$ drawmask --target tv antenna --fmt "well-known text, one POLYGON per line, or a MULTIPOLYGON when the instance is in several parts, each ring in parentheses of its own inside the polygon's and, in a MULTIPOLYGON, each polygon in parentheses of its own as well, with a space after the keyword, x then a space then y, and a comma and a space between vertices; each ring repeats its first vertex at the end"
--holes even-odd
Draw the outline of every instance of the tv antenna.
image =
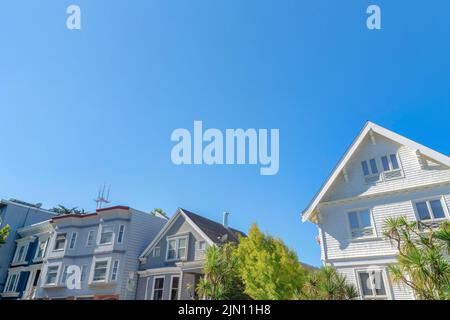
POLYGON ((96 208, 98 209, 102 208, 103 204, 107 204, 111 202, 109 199, 110 192, 110 188, 111 186, 109 184, 107 191, 106 188, 106 184, 103 184, 103 186, 100 186, 97 197, 94 201, 96 202, 96 208), (106 197, 105 194, 105 190, 106 192, 106 197))

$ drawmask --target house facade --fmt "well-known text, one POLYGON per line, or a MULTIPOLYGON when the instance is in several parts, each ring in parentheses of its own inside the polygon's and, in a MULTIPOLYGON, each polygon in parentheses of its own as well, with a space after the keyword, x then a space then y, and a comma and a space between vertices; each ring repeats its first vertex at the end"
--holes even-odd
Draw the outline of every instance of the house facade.
POLYGON ((43 260, 46 258, 48 243, 53 230, 50 220, 41 222, 17 230, 18 238, 15 240, 16 244, 16 249, 8 271, 8 275, 4 289, 0 296, 4 299, 16 299, 29 300, 34 299, 37 287, 39 282, 43 260))
POLYGON ((11 229, 5 244, 0 245, 0 293, 4 291, 11 262, 15 254, 17 245, 16 240, 21 235, 18 235, 18 230, 24 227, 29 226, 42 221, 48 220, 55 216, 55 213, 41 208, 41 204, 33 204, 14 199, 8 200, 0 200, 0 228, 2 228, 6 225, 10 225, 11 229))
POLYGON ((414 299, 413 290, 401 283, 395 283, 391 280, 387 266, 396 263, 397 250, 394 245, 382 236, 386 218, 404 216, 411 221, 417 220, 434 225, 449 219, 450 193, 450 158, 440 153, 375 124, 368 122, 339 162, 330 176, 302 214, 303 221, 309 221, 318 225, 322 260, 324 264, 333 266, 358 288, 361 299, 414 299))
POLYGON ((37 299, 118 299, 130 300, 135 298, 137 280, 138 258, 148 243, 154 238, 167 222, 166 218, 156 215, 143 212, 124 206, 117 206, 109 208, 97 209, 95 213, 80 215, 67 215, 55 217, 51 221, 54 230, 50 238, 48 245, 47 255, 42 268, 42 274, 39 285, 35 295, 37 299), (70 269, 76 266, 80 274, 80 281, 79 286, 68 286, 68 277, 76 273, 70 269))
POLYGON ((143 300, 188 300, 196 298, 195 288, 201 277, 205 256, 205 252, 208 247, 226 242, 237 242, 239 235, 245 236, 242 232, 228 227, 228 214, 224 213, 223 224, 218 223, 184 209, 180 208, 161 231, 142 253, 140 257, 139 278, 136 299, 143 300))

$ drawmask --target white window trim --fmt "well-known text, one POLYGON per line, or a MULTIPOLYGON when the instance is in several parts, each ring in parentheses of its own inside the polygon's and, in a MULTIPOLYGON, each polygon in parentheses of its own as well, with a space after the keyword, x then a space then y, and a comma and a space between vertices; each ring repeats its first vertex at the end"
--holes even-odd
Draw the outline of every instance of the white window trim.
POLYGON ((42 279, 43 283, 42 287, 57 287, 60 280, 60 276, 61 272, 62 262, 60 262, 56 263, 48 264, 45 269, 45 271, 42 275, 42 279), (55 266, 58 267, 55 281, 56 282, 48 284, 47 281, 47 277, 48 269, 55 266))
POLYGON ((114 225, 110 224, 104 224, 106 225, 101 224, 99 228, 99 231, 97 237, 97 245, 100 246, 104 246, 111 245, 113 244, 115 240, 115 236, 114 225), (106 243, 101 243, 101 236, 103 231, 104 230, 102 229, 106 227, 112 227, 112 234, 111 241, 106 243))
POLYGON ((81 274, 80 272, 80 282, 82 283, 86 282, 86 281, 88 278, 88 265, 85 264, 80 267, 81 274), (83 273, 83 267, 85 270, 85 278, 83 281, 82 277, 83 273))
MULTIPOLYGON (((152 289, 151 300, 154 300, 155 287, 156 279, 161 279, 162 277, 163 281, 162 294, 163 296, 161 297, 164 298, 164 294, 165 280, 165 276, 154 276, 153 278, 152 285, 152 289)), ((165 299, 161 299, 163 300, 165 299)))
POLYGON ((86 240, 86 246, 91 247, 89 246, 93 246, 96 242, 95 234, 95 230, 89 230, 88 233, 86 240), (93 236, 92 242, 93 243, 89 244, 89 235, 92 234, 93 236))
POLYGON ((178 281, 177 295, 177 299, 175 300, 180 300, 181 282, 181 276, 179 275, 171 275, 170 282, 169 299, 169 300, 173 300, 170 298, 172 297, 173 281, 174 278, 178 278, 179 283, 178 281))
POLYGON ((5 283, 4 290, 3 292, 6 293, 12 293, 16 292, 17 287, 19 280, 21 272, 19 271, 15 272, 10 272, 5 283), (12 290, 10 290, 6 291, 10 284, 11 278, 15 275, 16 275, 13 286, 12 290))
MULTIPOLYGON (((376 229, 374 217, 372 210, 373 209, 367 208, 358 208, 356 209, 347 210, 346 213, 346 218, 347 228, 348 234, 350 241, 355 241, 364 240, 377 239, 378 237, 377 229, 376 229), (363 211, 369 211, 369 214, 373 233, 372 235, 359 237, 353 237, 352 232, 352 228, 350 222, 349 213, 352 212, 356 212, 358 213, 363 211)), ((358 219, 359 221, 359 216, 358 219)))
POLYGON ((450 220, 450 212, 445 198, 442 194, 437 196, 428 197, 412 200, 411 202, 415 215, 416 220, 426 224, 426 223, 441 222, 446 220, 450 220), (445 216, 444 218, 434 218, 434 213, 431 211, 430 201, 440 200, 445 216), (431 216, 433 216, 431 219, 425 220, 421 220, 420 217, 419 213, 415 204, 420 202, 426 202, 429 211, 431 216))
POLYGON ((68 247, 69 250, 73 250, 75 249, 78 238, 78 233, 76 232, 72 232, 70 236, 68 247), (74 236, 75 238, 74 242, 73 247, 71 247, 72 241, 72 239, 74 236))
POLYGON ((37 248, 33 258, 33 262, 42 261, 46 256, 47 251, 50 240, 49 237, 38 238, 38 248, 37 248), (38 257, 39 247, 41 242, 45 242, 45 243, 41 257, 38 257))
POLYGON ((108 280, 110 276, 111 264, 111 257, 107 257, 109 258, 100 258, 98 259, 94 258, 92 262, 89 278, 89 284, 95 284, 108 283, 108 280), (107 261, 106 272, 105 276, 105 280, 98 280, 94 281, 93 279, 94 277, 95 267, 96 263, 101 262, 105 262, 103 261, 107 261))
POLYGON ((55 233, 54 239, 52 245, 52 252, 65 252, 66 249, 68 245, 67 232, 61 232, 59 233, 55 233), (56 241, 59 234, 65 234, 66 236, 63 248, 61 249, 55 249, 56 241))
MULTIPOLYGON (((375 300, 392 300, 392 290, 388 276, 388 274, 386 268, 382 267, 369 267, 367 268, 358 268, 354 269, 356 282, 357 282, 357 286, 359 293, 360 298, 361 300, 365 300, 359 277, 359 273, 369 273, 369 274, 374 271, 381 272, 382 274, 386 295, 384 296, 376 296, 368 297, 369 299, 366 300, 372 300, 369 298, 371 298, 375 300)), ((373 287, 372 290, 373 292, 373 287)))
POLYGON ((161 247, 159 246, 157 246, 153 248, 152 253, 152 257, 160 257, 161 255, 161 247), (157 248, 159 250, 159 254, 157 255, 156 256, 155 252, 157 248))
POLYGON ((370 157, 369 159, 361 160, 359 165, 362 166, 361 163, 365 161, 367 163, 369 171, 369 175, 366 175, 365 176, 361 166, 361 171, 363 176, 365 185, 372 185, 380 182, 393 181, 391 180, 401 179, 405 177, 402 163, 398 151, 397 152, 385 154, 375 157, 370 157), (391 154, 396 156, 399 167, 398 169, 393 169, 392 162, 390 158, 391 154), (385 171, 381 158, 385 156, 387 158, 390 169, 391 170, 385 171), (370 160, 374 159, 377 166, 378 173, 374 174, 372 172, 370 160), (397 172, 395 171, 400 171, 400 176, 392 178, 386 178, 386 173, 397 172), (369 178, 379 177, 376 181, 368 181, 369 178))
POLYGON ((182 261, 187 259, 188 255, 189 241, 189 237, 188 235, 184 235, 180 236, 181 235, 178 235, 174 236, 170 236, 166 238, 166 253, 165 260, 170 262, 171 261, 182 261), (175 249, 176 255, 178 255, 179 243, 180 238, 181 239, 185 239, 185 254, 183 258, 176 257, 172 259, 168 259, 169 251, 169 241, 174 240, 176 244, 175 249))
POLYGON ((202 240, 198 241, 198 250, 201 251, 205 251, 206 249, 206 241, 202 240), (201 248, 201 244, 205 245, 204 246, 204 248, 201 248))
POLYGON ((117 242, 118 244, 122 244, 124 243, 126 227, 124 224, 120 224, 122 225, 119 225, 119 227, 117 235, 117 242), (122 238, 119 242, 120 235, 120 232, 121 228, 123 228, 122 238))
POLYGON ((22 264, 26 262, 26 257, 28 253, 29 245, 31 243, 27 242, 29 243, 23 244, 22 243, 17 245, 13 260, 12 265, 22 264), (21 248, 24 247, 24 251, 23 256, 21 260, 17 260, 19 255, 20 248, 21 248))
POLYGON ((110 281, 113 282, 117 282, 119 277, 119 273, 120 263, 119 259, 115 259, 111 265, 111 277, 110 281), (114 271, 114 266, 117 261, 117 268, 116 272, 115 279, 113 279, 114 271))

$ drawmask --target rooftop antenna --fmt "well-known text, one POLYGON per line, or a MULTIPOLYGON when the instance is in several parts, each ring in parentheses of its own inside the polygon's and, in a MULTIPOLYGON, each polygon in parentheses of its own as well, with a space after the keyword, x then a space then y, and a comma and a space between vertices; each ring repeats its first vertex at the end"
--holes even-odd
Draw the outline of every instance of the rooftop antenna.
POLYGON ((103 204, 107 204, 111 202, 109 199, 110 191, 111 186, 109 184, 107 191, 106 190, 106 195, 105 197, 106 184, 103 184, 103 186, 100 186, 97 197, 94 201, 96 202, 96 209, 101 209, 103 206, 103 204))

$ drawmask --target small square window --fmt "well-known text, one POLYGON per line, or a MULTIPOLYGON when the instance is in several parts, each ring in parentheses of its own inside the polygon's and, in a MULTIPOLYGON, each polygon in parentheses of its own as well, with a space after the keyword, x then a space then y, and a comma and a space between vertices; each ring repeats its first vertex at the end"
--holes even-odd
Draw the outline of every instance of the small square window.
POLYGON ((66 241, 66 234, 64 233, 60 234, 59 233, 56 237, 54 247, 54 251, 59 251, 64 250, 65 245, 66 241))
POLYGON ((153 250, 153 257, 160 257, 160 247, 155 247, 153 250))

